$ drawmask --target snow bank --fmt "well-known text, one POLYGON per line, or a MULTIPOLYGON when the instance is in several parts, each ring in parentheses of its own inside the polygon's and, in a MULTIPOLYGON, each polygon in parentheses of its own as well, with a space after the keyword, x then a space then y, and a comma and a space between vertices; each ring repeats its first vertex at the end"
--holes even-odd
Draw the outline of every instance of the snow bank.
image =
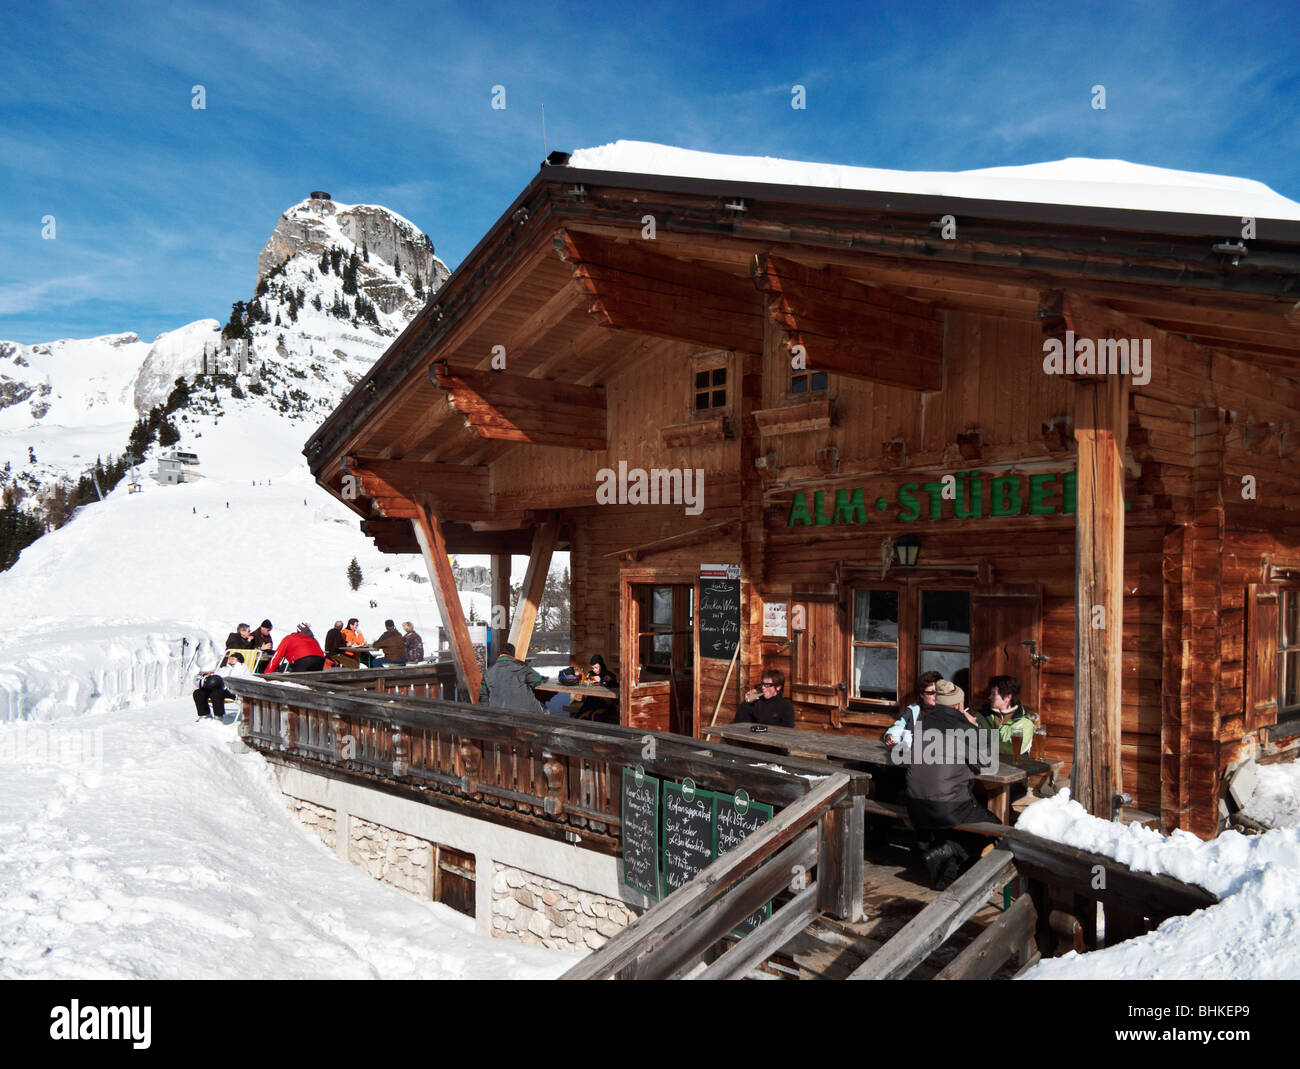
POLYGON ((113 714, 91 714, 70 725, 0 724, 0 977, 29 979, 346 978, 414 979, 553 978, 572 966, 579 956, 475 935, 472 919, 381 884, 339 859, 291 816, 264 760, 256 753, 232 754, 235 726, 196 721, 189 698, 113 714))
POLYGON ((1229 830, 1208 843, 1180 830, 1167 837, 1138 825, 1120 825, 1091 816, 1065 792, 1034 804, 1023 812, 1017 828, 1081 849, 1111 857, 1138 871, 1167 875, 1205 888, 1223 899, 1216 905, 1185 917, 1170 919, 1153 932, 1105 950, 1044 961, 1025 975, 1027 979, 1258 979, 1300 978, 1300 828, 1279 828, 1251 838, 1229 830))
POLYGON ((914 172, 710 153, 637 141, 621 140, 608 145, 578 150, 570 156, 572 168, 826 188, 930 195, 969 199, 1087 206, 1107 208, 1296 220, 1300 218, 1300 204, 1281 196, 1260 182, 1240 178, 1180 171, 1115 160, 1073 158, 1031 165, 955 172, 914 172))
POLYGON ((1245 811, 1246 815, 1269 827, 1300 826, 1300 762, 1293 761, 1285 764, 1257 766, 1258 780, 1256 791, 1245 811))

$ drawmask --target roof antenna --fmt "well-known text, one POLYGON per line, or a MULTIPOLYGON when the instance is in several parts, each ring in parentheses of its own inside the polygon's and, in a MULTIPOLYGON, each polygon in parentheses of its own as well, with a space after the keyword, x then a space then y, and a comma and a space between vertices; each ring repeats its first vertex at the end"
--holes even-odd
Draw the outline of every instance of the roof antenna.
POLYGON ((545 117, 544 102, 541 106, 541 125, 543 144, 543 159, 545 160, 547 156, 547 144, 545 124, 545 117))

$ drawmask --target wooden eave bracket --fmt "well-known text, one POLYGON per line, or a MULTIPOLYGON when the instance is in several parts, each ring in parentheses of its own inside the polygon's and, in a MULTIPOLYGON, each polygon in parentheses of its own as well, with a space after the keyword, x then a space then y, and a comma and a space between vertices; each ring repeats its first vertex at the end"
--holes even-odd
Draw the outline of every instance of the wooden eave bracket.
POLYGON ((480 438, 596 450, 607 448, 605 387, 585 386, 494 371, 487 371, 453 366, 439 360, 430 367, 430 379, 447 394, 450 404, 465 417, 466 426, 480 438))
POLYGON ((432 507, 449 518, 462 518, 490 511, 489 472, 485 466, 409 462, 347 455, 342 463, 348 474, 357 480, 360 494, 368 498, 385 518, 415 519, 421 504, 432 507))
POLYGON ((762 252, 751 261, 751 277, 758 290, 767 295, 770 320, 783 331, 792 353, 801 351, 809 371, 825 371, 914 390, 935 391, 943 388, 943 312, 932 305, 851 280, 828 268, 818 269, 762 252))
POLYGON ((743 352, 761 353, 763 341, 763 303, 747 280, 720 269, 644 249, 649 242, 621 242, 562 228, 555 237, 556 249, 571 268, 573 283, 589 302, 588 311, 601 325, 621 330, 743 352))

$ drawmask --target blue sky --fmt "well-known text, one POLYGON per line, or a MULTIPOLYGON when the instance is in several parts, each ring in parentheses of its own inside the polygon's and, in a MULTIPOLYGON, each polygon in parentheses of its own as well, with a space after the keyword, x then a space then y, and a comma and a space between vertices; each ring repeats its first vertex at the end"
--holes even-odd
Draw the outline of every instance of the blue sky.
POLYGON ((899 3, 387 3, 29 3, 6 0, 0 14, 0 338, 24 343, 133 330, 146 339, 201 317, 226 318, 232 301, 252 296, 257 255, 282 211, 318 188, 343 201, 387 204, 429 233, 441 257, 453 268, 534 174, 543 154, 539 106, 545 104, 547 146, 569 150, 629 137, 712 151, 905 169, 958 170, 1089 155, 1252 178, 1300 201, 1300 11, 1295 3, 899 3), (1106 111, 1089 106, 1094 84, 1106 86, 1106 111), (806 86, 807 108, 790 108, 793 84, 806 86), (496 84, 506 86, 506 110, 490 108, 496 84), (191 107, 194 85, 205 87, 206 109, 191 107), (42 219, 55 217, 55 240, 42 239, 42 219))

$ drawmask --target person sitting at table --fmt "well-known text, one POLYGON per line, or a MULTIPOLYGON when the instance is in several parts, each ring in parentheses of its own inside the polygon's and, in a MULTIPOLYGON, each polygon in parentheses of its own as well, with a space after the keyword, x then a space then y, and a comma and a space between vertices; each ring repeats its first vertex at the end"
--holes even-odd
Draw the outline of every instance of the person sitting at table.
POLYGON ((351 618, 347 621, 347 625, 342 629, 342 633, 348 646, 366 646, 367 644, 363 634, 359 630, 359 622, 357 618, 351 618))
MULTIPOLYGON (((590 695, 584 698, 576 714, 576 718, 596 721, 618 723, 618 705, 616 700, 590 695)), ((590 658, 588 685, 604 687, 617 692, 619 684, 617 676, 608 668, 601 654, 595 654, 590 658)))
POLYGON ((224 699, 237 700, 237 696, 225 689, 225 679, 238 676, 245 677, 251 676, 243 655, 232 650, 228 654, 226 663, 209 673, 203 673, 199 687, 193 691, 193 698, 199 718, 224 719, 224 699))
POLYGON ((405 647, 405 659, 408 664, 424 661, 424 651, 422 638, 415 630, 412 621, 404 621, 402 625, 403 633, 403 640, 405 647))
POLYGON ((323 670, 325 661, 324 652, 313 636, 310 627, 306 622, 301 622, 295 632, 285 637, 280 643, 264 674, 274 673, 282 661, 286 663, 288 672, 306 672, 323 670))
MULTIPOLYGON (((557 680, 560 685, 579 685, 581 681, 581 663, 576 654, 570 652, 568 665, 560 669, 557 680)), ((566 717, 571 713, 566 707, 571 703, 570 693, 560 692, 551 697, 546 704, 546 715, 566 717)))
POLYGON ((397 631, 393 620, 388 618, 385 622, 385 630, 375 642, 376 647, 382 651, 381 655, 372 662, 372 667, 397 666, 404 666, 406 662, 406 646, 401 634, 397 631))
POLYGON ((1025 709, 1018 699, 1022 683, 1018 678, 1006 675, 992 677, 989 683, 988 699, 977 715, 979 726, 998 733, 1000 754, 1014 758, 1017 752, 1016 739, 1019 738, 1018 753, 1022 755, 1030 751, 1036 729, 1037 717, 1025 709))
POLYGON ((934 671, 927 671, 918 678, 917 701, 907 705, 902 714, 884 733, 884 741, 891 746, 903 745, 910 746, 916 721, 927 711, 934 708, 936 696, 936 685, 944 679, 941 673, 934 671))
POLYGON ((343 620, 336 620, 331 628, 327 633, 324 644, 324 650, 327 660, 327 667, 343 664, 341 652, 346 647, 346 640, 342 635, 343 620))
POLYGON ((251 650, 257 648, 249 625, 245 623, 239 623, 234 631, 227 636, 225 646, 226 650, 251 650))
POLYGON ((483 676, 480 692, 480 700, 488 705, 525 712, 543 714, 544 710, 531 688, 546 680, 543 676, 525 662, 516 658, 514 645, 508 642, 503 644, 498 658, 483 676))
POLYGON ((937 681, 935 704, 919 722, 906 775, 908 819, 921 839, 922 856, 934 888, 947 888, 979 853, 984 839, 976 833, 952 831, 957 824, 999 823, 997 817, 974 799, 971 788, 975 772, 982 768, 978 746, 971 745, 973 718, 965 711, 963 690, 945 680, 937 681))
POLYGON ((744 696, 745 700, 739 707, 734 722, 739 723, 750 723, 793 728, 795 723, 795 712, 791 701, 783 696, 784 674, 778 669, 766 669, 761 673, 759 689, 750 689, 744 696))

